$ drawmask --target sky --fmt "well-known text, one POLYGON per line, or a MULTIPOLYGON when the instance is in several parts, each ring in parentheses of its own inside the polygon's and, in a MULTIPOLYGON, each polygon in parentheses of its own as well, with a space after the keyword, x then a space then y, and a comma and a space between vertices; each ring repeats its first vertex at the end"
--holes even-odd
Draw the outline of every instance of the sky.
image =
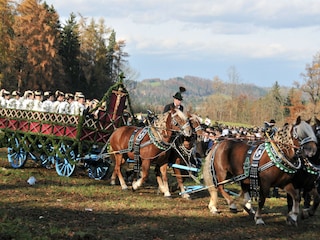
POLYGON ((193 76, 212 80, 215 76, 226 82, 230 82, 230 71, 236 74, 238 83, 250 83, 263 87, 271 87, 277 82, 282 86, 292 87, 294 81, 303 82, 301 74, 305 72, 306 65, 312 63, 313 58, 320 49, 320 0, 160 0, 45 0, 49 5, 53 5, 59 14, 62 25, 71 13, 98 20, 104 18, 106 26, 115 29, 117 40, 125 40, 126 44, 124 51, 131 55, 128 59, 131 68, 138 73, 136 80, 155 78, 165 80, 176 77, 193 76))

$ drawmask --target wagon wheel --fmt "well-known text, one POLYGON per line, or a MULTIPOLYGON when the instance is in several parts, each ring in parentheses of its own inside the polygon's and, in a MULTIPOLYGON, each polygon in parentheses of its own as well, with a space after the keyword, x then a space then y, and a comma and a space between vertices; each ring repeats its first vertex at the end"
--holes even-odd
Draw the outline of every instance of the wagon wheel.
POLYGON ((71 158, 72 159, 74 160, 76 156, 74 150, 71 150, 70 152, 70 146, 67 145, 63 143, 61 143, 58 150, 59 151, 56 158, 56 165, 55 163, 56 171, 59 176, 63 176, 67 177, 71 176, 74 171, 76 166, 75 164, 70 162, 71 158))
MULTIPOLYGON (((99 158, 96 160, 94 160, 86 162, 86 166, 88 169, 88 176, 93 179, 98 180, 105 178, 110 170, 111 162, 111 161, 108 156, 107 159, 103 158, 99 158)), ((97 154, 104 154, 108 152, 109 152, 110 146, 109 138, 108 140, 104 146, 99 150, 98 150, 97 154)))
POLYGON ((9 140, 10 142, 8 149, 8 155, 7 153, 8 159, 8 160, 13 168, 20 168, 24 166, 27 159, 27 153, 24 149, 22 145, 20 145, 19 140, 17 137, 14 137, 9 140))
POLYGON ((110 164, 109 162, 105 162, 101 160, 97 160, 99 161, 95 161, 89 164, 88 165, 88 176, 93 179, 98 180, 100 180, 104 178, 107 174, 110 168, 110 164))

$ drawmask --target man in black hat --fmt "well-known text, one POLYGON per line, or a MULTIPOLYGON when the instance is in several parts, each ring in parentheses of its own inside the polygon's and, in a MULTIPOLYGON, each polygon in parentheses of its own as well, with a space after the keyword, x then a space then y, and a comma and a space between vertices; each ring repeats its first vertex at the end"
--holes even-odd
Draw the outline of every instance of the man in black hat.
POLYGON ((183 105, 182 107, 181 103, 183 99, 181 92, 180 91, 176 93, 173 97, 173 102, 169 104, 167 104, 164 108, 163 114, 164 113, 168 111, 172 109, 170 108, 177 108, 181 111, 183 111, 183 105))

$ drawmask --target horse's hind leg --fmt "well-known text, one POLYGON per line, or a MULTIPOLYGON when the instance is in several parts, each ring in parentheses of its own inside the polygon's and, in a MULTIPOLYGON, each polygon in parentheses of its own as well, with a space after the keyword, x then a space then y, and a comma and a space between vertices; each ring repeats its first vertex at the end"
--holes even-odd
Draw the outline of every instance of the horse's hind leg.
POLYGON ((218 193, 218 189, 213 185, 209 186, 208 187, 208 191, 210 195, 210 203, 209 201, 208 207, 211 213, 215 214, 219 213, 218 208, 217 210, 218 193))
POLYGON ((119 180, 122 190, 124 190, 128 189, 128 186, 127 186, 125 181, 122 175, 121 171, 121 167, 123 159, 122 155, 120 154, 116 154, 115 157, 115 164, 113 173, 111 177, 111 181, 110 183, 111 185, 115 185, 115 181, 117 176, 118 176, 119 180))
POLYGON ((318 207, 320 202, 320 198, 319 193, 318 193, 316 188, 314 188, 307 194, 310 194, 312 196, 313 202, 311 206, 311 207, 308 208, 303 210, 302 213, 302 218, 305 219, 309 217, 314 215, 316 210, 318 207))
POLYGON ((235 203, 234 204, 234 199, 224 190, 224 186, 219 184, 218 189, 222 195, 225 199, 228 205, 231 212, 236 213, 237 213, 237 207, 235 203))

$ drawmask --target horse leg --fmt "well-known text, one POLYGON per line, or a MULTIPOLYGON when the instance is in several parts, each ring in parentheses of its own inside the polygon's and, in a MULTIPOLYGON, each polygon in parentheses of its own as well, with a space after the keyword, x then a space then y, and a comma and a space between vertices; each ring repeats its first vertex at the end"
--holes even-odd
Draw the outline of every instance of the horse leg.
POLYGON ((226 201, 228 205, 231 212, 233 213, 237 213, 237 207, 235 203, 234 204, 234 199, 224 190, 224 186, 219 184, 218 189, 226 201))
POLYGON ((148 178, 149 172, 151 161, 147 159, 143 160, 142 158, 141 160, 141 177, 132 183, 132 190, 134 191, 138 189, 138 188, 142 186, 142 185, 146 180, 148 178))
POLYGON ((315 186, 308 194, 310 194, 312 197, 313 201, 312 205, 308 208, 303 210, 302 213, 302 218, 304 219, 314 215, 317 208, 318 208, 320 201, 320 197, 318 192, 315 186))
POLYGON ((285 186, 284 189, 292 198, 293 202, 292 203, 292 210, 288 213, 287 220, 287 224, 289 225, 293 225, 297 226, 297 223, 299 211, 299 207, 300 197, 299 190, 294 189, 293 185, 291 184, 289 184, 285 186))
MULTIPOLYGON (((260 195, 258 203, 258 207, 256 212, 254 218, 256 225, 263 225, 265 224, 262 218, 262 209, 265 203, 265 200, 266 198, 264 194, 260 194, 260 195)), ((269 190, 268 191, 269 193, 269 190)))
MULTIPOLYGON (((182 195, 181 196, 186 199, 190 199, 190 195, 186 193, 184 193, 182 192, 185 192, 181 170, 178 168, 174 168, 173 170, 176 176, 177 183, 178 185, 179 190, 180 188, 180 193, 183 193, 182 195)), ((176 164, 180 165, 182 161, 180 157, 178 157, 175 162, 176 164)))
POLYGON ((218 189, 213 185, 209 186, 208 187, 208 191, 210 195, 210 201, 208 205, 208 207, 211 213, 216 214, 220 213, 219 212, 217 208, 218 196, 218 189))
POLYGON ((252 205, 251 198, 249 192, 247 192, 247 191, 243 193, 243 197, 244 209, 247 213, 253 216, 255 215, 255 211, 253 210, 252 205))
POLYGON ((124 179, 121 172, 121 166, 124 160, 123 161, 123 156, 120 154, 116 154, 115 157, 115 164, 113 173, 111 177, 111 181, 110 183, 111 185, 115 185, 115 182, 117 175, 122 189, 123 190, 127 190, 128 188, 124 179))
POLYGON ((155 170, 156 179, 158 184, 159 191, 162 193, 165 193, 165 187, 163 181, 161 177, 161 171, 160 169, 162 168, 158 165, 156 165, 155 170))
POLYGON ((161 183, 162 192, 163 192, 165 197, 171 197, 170 190, 169 192, 169 187, 167 175, 167 170, 168 164, 163 164, 160 168, 161 176, 157 177, 158 182, 159 186, 159 188, 161 183))

